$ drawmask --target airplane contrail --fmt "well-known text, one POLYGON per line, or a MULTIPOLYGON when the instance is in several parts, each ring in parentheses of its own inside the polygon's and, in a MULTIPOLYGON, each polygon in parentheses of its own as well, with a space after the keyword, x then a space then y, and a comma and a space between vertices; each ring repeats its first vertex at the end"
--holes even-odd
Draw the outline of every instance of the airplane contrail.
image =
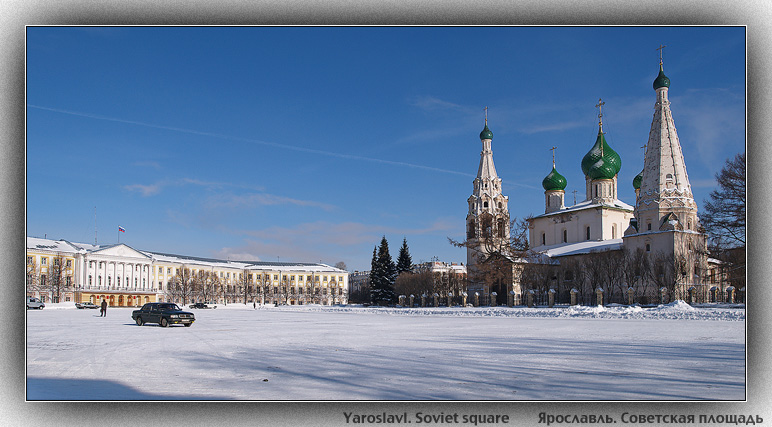
POLYGON ((100 120, 110 121, 178 132, 186 133, 257 144, 284 149, 345 159, 371 162, 412 168, 457 175, 475 178, 472 174, 439 168, 403 162, 333 152, 265 141, 252 139, 182 128, 154 124, 137 121, 104 116, 36 105, 27 104, 27 107, 54 112, 100 120))

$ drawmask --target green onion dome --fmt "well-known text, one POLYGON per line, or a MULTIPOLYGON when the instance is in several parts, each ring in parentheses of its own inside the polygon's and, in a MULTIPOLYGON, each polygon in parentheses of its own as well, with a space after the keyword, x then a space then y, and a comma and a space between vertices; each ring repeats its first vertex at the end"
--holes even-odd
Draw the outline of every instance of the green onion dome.
POLYGON ((669 89, 670 84, 670 80, 664 73, 662 64, 660 62, 660 69, 659 73, 657 77, 653 83, 653 88, 656 90, 663 87, 668 87, 669 89))
POLYGON ((582 160, 581 167, 584 174, 593 180, 598 179, 611 179, 618 174, 621 168, 621 158, 607 143, 603 134, 602 130, 599 130, 598 136, 594 145, 582 160))
POLYGON ((638 190, 641 186, 643 174, 643 170, 637 175, 636 175, 632 182, 634 189, 638 190))
POLYGON ((545 191, 563 190, 567 187, 567 182, 566 178, 557 172, 554 165, 552 171, 542 180, 542 185, 545 191))
POLYGON ((489 128, 488 127, 486 122, 484 129, 480 134, 480 138, 481 140, 488 139, 492 139, 493 137, 493 135, 489 128))

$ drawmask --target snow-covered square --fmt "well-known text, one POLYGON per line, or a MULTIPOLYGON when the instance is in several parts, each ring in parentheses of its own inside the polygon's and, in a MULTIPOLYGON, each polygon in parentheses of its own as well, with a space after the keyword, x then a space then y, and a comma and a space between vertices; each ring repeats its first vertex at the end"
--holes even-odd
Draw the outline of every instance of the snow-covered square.
POLYGON ((423 400, 745 400, 745 312, 743 308, 691 307, 681 301, 660 307, 462 308, 385 308, 305 306, 270 307, 231 305, 205 310, 193 310, 197 320, 192 327, 137 326, 131 319, 131 308, 110 308, 102 319, 97 310, 75 310, 74 305, 54 304, 27 312, 26 351, 28 400, 423 400))

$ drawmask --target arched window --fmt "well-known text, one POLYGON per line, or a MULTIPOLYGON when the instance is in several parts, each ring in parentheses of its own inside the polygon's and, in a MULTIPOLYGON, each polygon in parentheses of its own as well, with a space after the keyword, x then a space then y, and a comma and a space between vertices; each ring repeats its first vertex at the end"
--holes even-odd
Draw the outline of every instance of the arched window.
POLYGON ((506 237, 506 225, 504 219, 501 218, 497 220, 497 229, 498 237, 502 238, 506 237))
POLYGON ((564 229, 563 232, 563 243, 567 243, 567 230, 564 229))
POLYGON ((493 227, 492 220, 492 219, 489 215, 482 218, 482 234, 484 238, 488 238, 492 237, 492 225, 493 227))
POLYGON ((590 240, 590 234, 591 236, 590 230, 590 226, 587 226, 586 229, 586 240, 590 240))
POLYGON ((544 233, 542 233, 542 245, 546 245, 546 234, 544 233))
POLYGON ((616 239, 616 225, 612 225, 612 239, 616 239))

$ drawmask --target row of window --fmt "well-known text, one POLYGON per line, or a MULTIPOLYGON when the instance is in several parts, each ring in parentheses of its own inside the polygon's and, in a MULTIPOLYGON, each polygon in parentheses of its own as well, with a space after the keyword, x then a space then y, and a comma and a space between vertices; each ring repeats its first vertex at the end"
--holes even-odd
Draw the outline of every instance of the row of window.
MULTIPOLYGON (((585 240, 591 240, 591 227, 586 225, 585 230, 585 240)), ((562 233, 562 243, 568 243, 567 234, 567 230, 563 228, 562 233)), ((616 240, 617 236, 617 229, 616 225, 612 225, 612 233, 611 238, 616 240)), ((541 238, 542 236, 542 245, 546 245, 546 233, 543 232, 541 238)), ((650 223, 649 226, 650 228, 650 223)))
MULTIPOLYGON (((88 279, 88 286, 94 286, 93 280, 93 276, 89 274, 88 279)), ((112 286, 112 276, 107 276, 107 281, 106 283, 108 287, 112 286)), ((97 286, 102 287, 102 277, 100 274, 97 278, 97 286)), ((116 286, 119 287, 121 286, 121 277, 117 275, 116 280, 116 286)), ((129 287, 130 283, 130 278, 127 276, 125 279, 124 285, 129 287)), ((134 286, 135 288, 139 286, 138 278, 134 277, 134 286)), ((141 283, 143 290, 146 285, 146 279, 142 277, 142 283, 141 283)))
MULTIPOLYGON (((34 256, 28 256, 27 259, 27 265, 34 265, 35 261, 34 260, 34 256)), ((41 257, 41 265, 44 266, 48 265, 48 258, 46 257, 41 257)), ((72 260, 70 259, 66 259, 65 265, 68 269, 72 267, 72 260)), ((60 258, 56 257, 53 258, 53 265, 59 265, 60 258)))
MULTIPOLYGON (((40 287, 46 287, 47 277, 45 274, 41 274, 43 275, 40 275, 40 284, 39 282, 40 287)), ((72 286, 72 276, 65 276, 64 278, 65 282, 64 284, 66 288, 72 286)), ((27 276, 27 283, 34 283, 34 276, 29 274, 27 276)))

